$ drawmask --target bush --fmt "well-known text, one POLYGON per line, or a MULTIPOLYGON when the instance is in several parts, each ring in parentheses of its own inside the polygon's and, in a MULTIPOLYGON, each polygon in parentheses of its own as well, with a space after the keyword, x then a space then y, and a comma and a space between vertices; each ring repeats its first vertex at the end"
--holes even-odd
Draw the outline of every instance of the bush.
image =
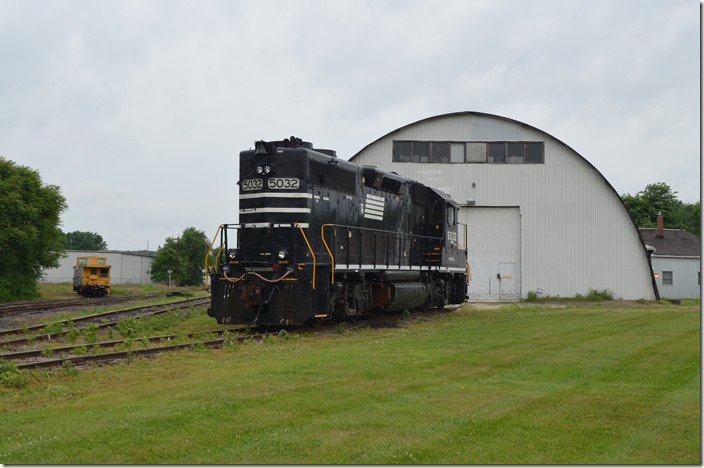
POLYGON ((586 296, 582 296, 581 294, 577 294, 576 297, 579 300, 586 300, 591 302, 595 302, 607 300, 612 300, 614 297, 613 292, 608 289, 602 290, 595 290, 591 288, 586 296))
POLYGON ((98 328, 97 324, 89 323, 83 329, 83 333, 85 341, 89 343, 95 343, 98 341, 97 336, 98 328))
POLYGON ((27 385, 26 372, 19 369, 18 370, 13 361, 0 360, 0 383, 5 386, 12 388, 21 388, 27 385))

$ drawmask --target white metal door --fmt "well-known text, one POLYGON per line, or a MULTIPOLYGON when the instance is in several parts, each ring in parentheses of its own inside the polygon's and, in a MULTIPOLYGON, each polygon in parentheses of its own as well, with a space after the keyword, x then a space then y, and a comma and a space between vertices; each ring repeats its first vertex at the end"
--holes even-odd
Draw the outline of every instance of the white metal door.
POLYGON ((511 262, 499 262, 499 293, 501 297, 512 296, 509 300, 516 296, 514 276, 516 263, 511 262))
POLYGON ((468 224, 468 259, 470 266, 470 279, 468 289, 469 299, 475 301, 497 301, 501 300, 512 301, 520 299, 521 251, 521 220, 519 207, 463 207, 460 212, 460 222, 468 224))

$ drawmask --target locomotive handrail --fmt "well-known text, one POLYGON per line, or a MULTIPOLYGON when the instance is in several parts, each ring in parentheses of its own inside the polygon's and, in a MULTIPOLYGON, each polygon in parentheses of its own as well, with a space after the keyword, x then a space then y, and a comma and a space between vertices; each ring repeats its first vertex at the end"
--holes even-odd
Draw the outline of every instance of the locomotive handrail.
MULTIPOLYGON (((385 234, 387 241, 386 245, 388 246, 388 235, 391 234, 398 236, 399 241, 403 241, 405 238, 412 239, 425 239, 438 241, 442 241, 442 237, 425 236, 421 235, 406 233, 401 233, 394 231, 388 231, 371 228, 366 228, 354 226, 331 224, 323 224, 321 227, 321 238, 331 260, 331 284, 334 284, 335 258, 325 238, 325 228, 346 228, 350 230, 367 231, 375 233, 374 242, 376 242, 376 234, 378 233, 385 234)), ((387 268, 388 266, 388 247, 385 259, 387 268)), ((375 259, 374 265, 376 265, 376 254, 375 259)), ((399 258, 399 268, 400 266, 400 255, 399 258)), ((376 243, 374 249, 376 251, 376 243)), ((403 247, 399 246, 399 250, 403 247)), ((361 253, 360 255, 360 263, 361 261, 361 253)), ((360 243, 360 250, 361 248, 361 241, 360 243)))
MULTIPOLYGON (((221 224, 218 228, 215 234, 205 257, 206 285, 206 290, 208 290, 209 284, 209 257, 213 250, 213 247, 217 239, 218 235, 222 233, 224 229, 231 227, 240 228, 244 225, 241 222, 236 224, 221 224)), ((298 227, 311 255, 313 260, 312 289, 315 289, 317 262, 315 254, 309 242, 301 224, 297 222, 291 223, 291 227, 295 226, 298 227)), ((215 257, 215 268, 217 269, 224 244, 221 238, 221 244, 215 257)))
POLYGON ((467 251, 468 247, 468 245, 467 240, 468 240, 467 236, 468 232, 468 225, 464 223, 460 223, 458 222, 457 224, 464 227, 464 250, 467 251))
POLYGON ((302 235, 311 254, 313 260, 312 285, 312 289, 315 289, 316 273, 316 257, 314 252, 300 223, 294 222, 292 224, 298 227, 302 235))
POLYGON ((335 261, 332 253, 325 239, 324 232, 325 227, 334 227, 334 224, 322 224, 321 227, 321 238, 324 245, 330 257, 331 261, 331 284, 335 284, 334 283, 335 261))
MULTIPOLYGON (((214 244, 218 236, 225 225, 221 224, 218 228, 214 236, 209 248, 206 253, 205 258, 205 288, 208 292, 209 284, 209 268, 208 264, 210 255, 213 250, 214 244)), ((223 244, 222 241, 215 259, 216 263, 214 264, 217 271, 218 260, 222 251, 223 244)))

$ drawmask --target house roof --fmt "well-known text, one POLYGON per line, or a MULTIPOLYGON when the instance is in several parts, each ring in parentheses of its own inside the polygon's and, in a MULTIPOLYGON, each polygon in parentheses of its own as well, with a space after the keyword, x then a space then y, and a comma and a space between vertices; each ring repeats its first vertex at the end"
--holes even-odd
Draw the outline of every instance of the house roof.
POLYGON ((674 229, 663 229, 663 237, 657 237, 657 228, 639 228, 643 241, 656 249, 653 255, 679 256, 686 257, 701 257, 701 242, 700 238, 686 231, 674 229))

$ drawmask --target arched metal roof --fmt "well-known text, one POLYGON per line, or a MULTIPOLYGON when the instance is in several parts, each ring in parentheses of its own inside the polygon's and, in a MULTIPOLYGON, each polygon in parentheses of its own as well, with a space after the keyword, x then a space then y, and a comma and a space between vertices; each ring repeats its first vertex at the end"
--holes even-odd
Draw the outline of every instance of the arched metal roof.
POLYGON ((660 299, 659 293, 655 279, 652 273, 652 265, 650 256, 640 231, 634 220, 617 191, 598 169, 587 159, 561 140, 544 131, 526 123, 506 117, 494 114, 472 111, 460 111, 449 113, 436 115, 419 120, 408 124, 391 131, 370 143, 352 156, 348 161, 353 162, 357 156, 365 152, 366 149, 400 131, 426 122, 458 116, 473 116, 489 118, 504 121, 522 126, 543 134, 547 137, 569 149, 573 153, 583 160, 602 180, 618 199, 628 216, 641 244, 651 272, 651 279, 654 295, 656 299, 660 299))

